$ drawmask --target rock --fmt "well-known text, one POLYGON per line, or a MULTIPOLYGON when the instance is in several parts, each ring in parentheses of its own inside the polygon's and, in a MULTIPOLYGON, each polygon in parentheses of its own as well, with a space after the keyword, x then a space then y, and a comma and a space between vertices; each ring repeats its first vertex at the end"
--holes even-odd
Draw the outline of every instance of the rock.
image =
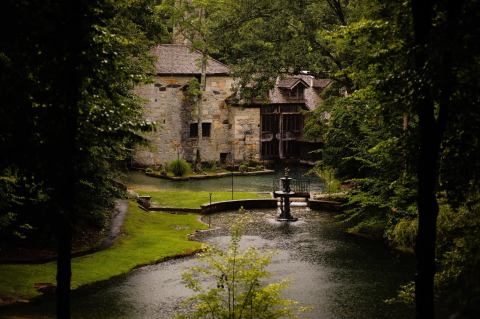
POLYGON ((127 195, 128 199, 137 199, 139 196, 139 194, 133 190, 131 189, 127 189, 127 195))
POLYGON ((51 283, 35 283, 34 286, 35 289, 41 293, 45 295, 54 295, 56 291, 56 285, 55 285, 51 283))

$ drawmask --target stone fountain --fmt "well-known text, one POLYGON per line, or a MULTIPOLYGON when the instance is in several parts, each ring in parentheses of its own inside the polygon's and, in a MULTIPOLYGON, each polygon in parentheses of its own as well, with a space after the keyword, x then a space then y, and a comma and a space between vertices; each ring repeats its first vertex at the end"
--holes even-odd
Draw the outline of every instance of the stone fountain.
POLYGON ((296 194, 291 190, 290 185, 292 178, 289 177, 289 169, 285 167, 285 172, 284 177, 280 178, 282 185, 282 191, 275 191, 275 197, 280 197, 280 209, 281 213, 277 218, 278 221, 282 221, 293 222, 299 219, 292 216, 290 210, 290 198, 296 194))

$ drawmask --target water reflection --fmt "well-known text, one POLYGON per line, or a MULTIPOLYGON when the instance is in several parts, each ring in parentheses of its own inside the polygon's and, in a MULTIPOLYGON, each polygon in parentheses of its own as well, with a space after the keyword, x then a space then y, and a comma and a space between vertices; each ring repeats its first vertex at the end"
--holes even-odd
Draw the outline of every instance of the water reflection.
MULTIPOLYGON (((314 310, 303 318, 326 319, 356 318, 360 319, 385 318, 406 318, 413 317, 412 311, 406 307, 387 305, 382 301, 394 296, 400 284, 411 280, 413 275, 413 260, 404 256, 397 256, 388 250, 380 243, 347 235, 332 221, 332 216, 326 213, 312 212, 305 208, 293 208, 295 215, 300 218, 299 222, 287 224, 276 222, 277 210, 262 210, 245 212, 252 220, 241 243, 242 248, 251 245, 264 249, 273 249, 277 252, 269 268, 273 275, 272 280, 276 281, 288 277, 292 283, 285 293, 286 297, 298 300, 303 304, 313 306, 314 310)), ((128 275, 94 287, 75 292, 73 296, 73 318, 103 319, 118 318, 172 318, 173 314, 181 309, 181 301, 190 295, 190 291, 184 287, 181 281, 181 272, 196 263, 196 258, 186 258, 141 268, 128 275)), ((225 246, 229 240, 228 227, 239 215, 236 211, 212 215, 211 222, 213 227, 220 227, 215 231, 199 235, 200 240, 225 246)), ((20 307, 0 309, 0 317, 14 315, 27 318, 53 318, 53 302, 44 301, 20 307)))
MULTIPOLYGON (((226 177, 211 179, 191 181, 173 181, 149 177, 140 172, 130 172, 126 177, 126 183, 132 187, 147 188, 176 189, 198 191, 231 191, 231 177, 226 177)), ((283 169, 277 168, 275 174, 252 176, 234 176, 234 190, 237 191, 268 192, 272 191, 272 180, 278 181, 283 174, 283 169)), ((298 179, 307 179, 311 180, 310 191, 323 191, 324 187, 323 181, 318 177, 310 175, 307 176, 308 168, 304 167, 293 167, 290 172, 290 177, 298 179)))

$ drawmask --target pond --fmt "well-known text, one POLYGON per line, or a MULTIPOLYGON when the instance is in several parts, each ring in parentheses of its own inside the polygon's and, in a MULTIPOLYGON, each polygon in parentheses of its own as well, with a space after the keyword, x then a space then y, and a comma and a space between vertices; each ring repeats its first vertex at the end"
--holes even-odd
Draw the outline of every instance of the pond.
MULTIPOLYGON (((126 177, 126 182, 130 187, 139 188, 178 189, 196 191, 230 191, 232 186, 232 180, 231 176, 218 178, 190 181, 174 181, 146 176, 141 172, 130 172, 126 177)), ((277 181, 284 173, 284 169, 280 167, 275 168, 276 173, 252 176, 233 176, 233 183, 234 191, 259 192, 268 192, 272 191, 272 181, 277 181)), ((299 179, 309 179, 311 182, 310 187, 310 191, 314 191, 319 192, 324 190, 324 183, 319 177, 311 175, 306 175, 309 169, 308 167, 295 166, 290 168, 290 176, 299 179)))
MULTIPOLYGON (((271 280, 277 281, 286 277, 292 282, 285 292, 285 297, 294 299, 305 305, 313 306, 312 312, 305 314, 302 318, 323 319, 334 319, 413 318, 413 311, 405 306, 385 304, 384 300, 395 296, 398 286, 413 279, 414 261, 411 257, 397 254, 385 248, 382 243, 346 234, 329 213, 311 211, 306 208, 294 207, 292 213, 301 220, 294 223, 280 223, 275 220, 277 210, 252 210, 246 212, 254 221, 242 239, 242 246, 253 245, 263 249, 273 249, 277 252, 268 268, 273 274, 271 280)), ((181 283, 181 272, 197 263, 195 256, 140 268, 127 275, 73 293, 73 318, 103 319, 118 318, 147 319, 151 318, 164 319, 171 318, 181 307, 180 302, 192 293, 181 283)), ((201 234, 199 240, 224 246, 229 240, 228 227, 240 214, 236 212, 226 212, 212 215, 210 221, 213 227, 220 227, 217 230, 201 234)), ((0 309, 0 317, 9 315, 24 318, 53 318, 53 301, 39 301, 28 305, 0 309)), ((203 217, 207 222, 209 217, 203 217)))

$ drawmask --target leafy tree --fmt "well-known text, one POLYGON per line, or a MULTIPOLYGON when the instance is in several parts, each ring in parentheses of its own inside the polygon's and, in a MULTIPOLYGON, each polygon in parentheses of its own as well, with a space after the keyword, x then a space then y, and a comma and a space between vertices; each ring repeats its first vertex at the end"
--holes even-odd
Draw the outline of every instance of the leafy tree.
MULTIPOLYGON (((197 61, 201 71, 199 87, 192 102, 196 105, 196 113, 198 126, 197 145, 195 164, 195 170, 201 170, 202 118, 202 96, 206 89, 206 85, 207 65, 210 55, 216 51, 213 33, 223 1, 215 0, 192 0, 186 1, 166 0, 159 7, 164 14, 169 17, 170 26, 173 30, 173 39, 178 42, 185 41, 192 49, 201 53, 201 58, 197 61)), ((196 84, 191 82, 190 85, 196 84)))
POLYGON ((193 267, 181 275, 187 287, 197 293, 185 302, 187 309, 192 309, 184 314, 179 314, 176 318, 226 318, 230 319, 255 318, 298 318, 295 313, 308 310, 306 308, 297 306, 295 301, 281 298, 281 292, 286 286, 286 281, 266 284, 265 281, 270 275, 266 268, 270 264, 272 253, 261 252, 252 246, 243 251, 239 247, 246 220, 235 221, 231 229, 231 237, 228 249, 224 250, 210 245, 201 256, 201 265, 193 267))
POLYGON ((418 236, 415 249, 418 258, 416 288, 417 318, 433 317, 433 290, 435 267, 436 222, 438 211, 437 196, 444 193, 454 209, 478 192, 478 130, 479 124, 478 101, 478 83, 475 79, 479 66, 478 29, 478 1, 413 1, 404 3, 373 1, 257 1, 241 0, 225 6, 224 21, 219 26, 220 51, 227 61, 235 65, 234 69, 247 95, 254 96, 271 88, 274 79, 280 74, 310 70, 313 75, 332 78, 336 82, 325 97, 326 101, 310 119, 315 123, 321 123, 324 128, 317 129, 314 124, 310 125, 316 135, 321 134, 326 147, 322 150, 323 162, 334 167, 338 176, 356 186, 352 191, 347 219, 355 224, 372 218, 394 228, 399 222, 413 220, 419 215, 418 236), (331 115, 329 119, 323 117, 326 111, 331 115))
MULTIPOLYGON (((165 31, 153 9, 154 0, 116 1, 77 1, 72 3, 52 0, 48 1, 9 1, 3 5, 2 15, 15 16, 13 25, 2 27, 2 45, 0 51, 0 85, 10 90, 1 90, 0 139, 1 157, 2 190, 7 192, 0 216, 2 220, 2 232, 16 233, 22 228, 29 239, 53 232, 58 245, 57 280, 57 316, 64 319, 70 317, 69 300, 71 270, 70 259, 72 236, 85 225, 95 222, 102 225, 106 217, 105 212, 112 200, 119 192, 115 177, 121 162, 128 154, 129 145, 136 140, 136 131, 151 127, 141 119, 141 101, 132 92, 134 86, 147 81, 152 65, 152 59, 148 54, 148 49, 165 31)), ((11 20, 2 16, 2 22, 11 20)))

